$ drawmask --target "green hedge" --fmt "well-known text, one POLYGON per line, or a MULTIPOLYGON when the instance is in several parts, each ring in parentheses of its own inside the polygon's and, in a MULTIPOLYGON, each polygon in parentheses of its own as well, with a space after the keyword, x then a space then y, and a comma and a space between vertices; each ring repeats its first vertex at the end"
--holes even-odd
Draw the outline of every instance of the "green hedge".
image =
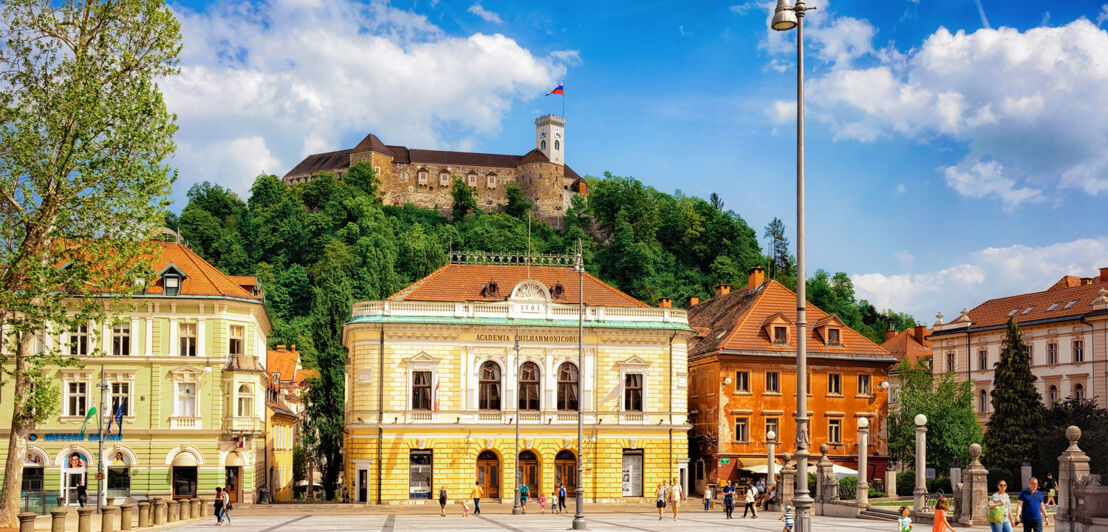
POLYGON ((904 496, 913 495, 915 488, 915 473, 913 469, 896 474, 896 489, 898 496, 904 496))

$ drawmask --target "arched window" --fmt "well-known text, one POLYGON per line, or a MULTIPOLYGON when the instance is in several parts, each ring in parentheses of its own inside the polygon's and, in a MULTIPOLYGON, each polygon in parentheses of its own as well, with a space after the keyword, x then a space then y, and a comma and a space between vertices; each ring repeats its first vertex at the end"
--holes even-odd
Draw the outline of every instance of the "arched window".
POLYGON ((540 374, 538 366, 532 362, 526 362, 520 368, 520 376, 519 383, 520 387, 519 404, 519 409, 536 411, 540 409, 539 392, 540 388, 539 383, 539 378, 540 374))
POLYGON ((578 410, 578 387, 579 377, 578 370, 575 364, 567 362, 561 365, 558 372, 557 405, 557 410, 578 410))
POLYGON ((560 142, 559 140, 555 140, 554 143, 554 150, 556 151, 560 150, 560 142))
POLYGON ((1051 405, 1059 401, 1058 387, 1055 385, 1051 385, 1048 390, 1048 400, 1051 405))
POLYGON ((542 150, 546 150, 546 141, 544 140, 543 139, 540 143, 540 149, 542 150))
POLYGON ((987 391, 982 388, 979 393, 978 403, 978 407, 979 413, 986 413, 987 411, 988 398, 987 391))
POLYGON ((1074 386, 1073 390, 1073 394, 1074 398, 1079 400, 1084 398, 1084 389, 1083 384, 1079 383, 1074 386))
POLYGON ((501 410, 501 371, 498 365, 494 362, 488 361, 481 366, 479 378, 479 408, 485 410, 501 410))
POLYGON ((254 417, 253 396, 251 388, 247 384, 243 384, 238 388, 237 397, 237 417, 254 417))

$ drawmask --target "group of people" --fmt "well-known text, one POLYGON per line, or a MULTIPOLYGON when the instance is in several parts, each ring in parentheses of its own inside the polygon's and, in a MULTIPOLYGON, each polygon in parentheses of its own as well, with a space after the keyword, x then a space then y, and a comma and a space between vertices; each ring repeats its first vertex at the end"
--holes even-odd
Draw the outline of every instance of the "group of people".
POLYGON ((677 478, 672 478, 671 483, 659 483, 656 492, 656 504, 658 512, 659 520, 663 519, 664 509, 668 506, 671 508, 673 519, 676 520, 679 512, 680 503, 685 497, 681 484, 678 483, 677 478))
POLYGON ((217 487, 214 508, 214 512, 217 519, 216 526, 222 526, 225 520, 227 526, 231 526, 231 521, 229 513, 233 508, 229 494, 232 487, 228 486, 225 488, 217 487))
MULTIPOLYGON (((1055 488, 1052 477, 1048 477, 1049 485, 1047 495, 1040 491, 1037 477, 1030 477, 1027 488, 1019 493, 1015 509, 1013 512, 1011 496, 1007 492, 1007 483, 1003 480, 998 482, 996 491, 989 498, 986 509, 988 521, 992 532, 1013 532, 1013 526, 1022 523, 1024 532, 1043 532, 1044 525, 1049 525, 1047 513, 1047 502, 1051 502, 1054 497, 1055 488)), ((937 503, 934 517, 933 532, 943 532, 954 531, 947 518, 948 504, 946 498, 940 498, 937 503)), ((910 508, 901 506, 898 527, 899 532, 911 532, 910 508)))
MULTIPOLYGON (((563 513, 567 511, 566 506, 567 491, 565 485, 559 483, 551 494, 550 500, 552 513, 563 513)), ((473 501, 473 515, 478 516, 481 512, 479 503, 483 495, 481 485, 476 481, 471 491, 471 497, 473 501)), ((523 483, 519 488, 519 496, 521 509, 523 514, 527 514, 527 501, 531 498, 530 487, 523 483)), ((440 516, 446 517, 445 509, 448 503, 448 492, 446 486, 441 486, 439 492, 440 516)), ((546 495, 540 494, 538 501, 541 514, 545 514, 547 499, 546 495)), ((468 501, 463 499, 459 501, 462 507, 462 517, 469 516, 470 510, 468 501)))
MULTIPOLYGON (((749 515, 753 518, 757 518, 758 509, 768 510, 770 505, 775 502, 776 492, 776 486, 769 486, 768 491, 763 480, 760 480, 756 483, 748 481, 742 494, 744 505, 744 519, 749 515)), ((721 490, 724 507, 724 512, 727 519, 731 519, 733 515, 737 493, 739 486, 730 480, 721 490)), ((704 501, 704 508, 707 512, 710 507, 711 495, 710 490, 705 490, 704 501)))

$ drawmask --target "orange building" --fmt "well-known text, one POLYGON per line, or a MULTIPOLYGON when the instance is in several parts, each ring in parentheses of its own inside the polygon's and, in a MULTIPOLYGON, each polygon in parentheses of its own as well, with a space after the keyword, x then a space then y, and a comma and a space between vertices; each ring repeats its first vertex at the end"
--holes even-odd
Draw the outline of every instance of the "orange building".
MULTIPOLYGON (((764 269, 753 269, 746 290, 732 292, 726 284, 717 289, 717 297, 689 308, 689 324, 699 331, 689 347, 689 387, 690 451, 694 486, 700 493, 708 483, 737 479, 767 465, 767 432, 777 432, 777 453, 794 452, 796 389, 796 294, 775 281, 764 281, 764 269)), ((809 303, 807 340, 810 448, 814 454, 822 442, 830 445, 829 459, 845 467, 856 468, 858 418, 867 417, 870 423, 868 478, 881 478, 888 464, 886 427, 888 402, 888 368, 897 361, 886 350, 809 303)))

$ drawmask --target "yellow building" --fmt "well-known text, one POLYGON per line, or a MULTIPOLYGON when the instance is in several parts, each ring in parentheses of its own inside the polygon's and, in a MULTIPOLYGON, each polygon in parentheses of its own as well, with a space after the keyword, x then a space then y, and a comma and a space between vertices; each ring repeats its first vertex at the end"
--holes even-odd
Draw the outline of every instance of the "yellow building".
POLYGON ((578 398, 583 412, 582 481, 587 501, 631 501, 653 497, 653 487, 672 477, 687 478, 687 340, 692 335, 683 309, 651 308, 590 275, 584 275, 584 366, 578 369, 579 275, 567 267, 475 264, 456 260, 386 300, 356 303, 342 338, 348 350, 344 481, 355 501, 390 503, 435 497, 444 485, 453 499, 468 497, 476 482, 487 499, 512 500, 517 462, 522 479, 533 495, 550 494, 563 482, 572 501, 575 486, 578 398), (518 456, 515 433, 517 405, 519 409, 518 456))
POLYGON ((305 378, 316 374, 315 370, 306 370, 301 367, 299 356, 294 345, 287 349, 285 345, 277 345, 275 349, 269 350, 267 358, 268 390, 266 405, 266 468, 268 472, 267 489, 275 502, 289 502, 294 500, 293 477, 293 447, 301 438, 301 419, 305 410, 301 395, 305 378))

